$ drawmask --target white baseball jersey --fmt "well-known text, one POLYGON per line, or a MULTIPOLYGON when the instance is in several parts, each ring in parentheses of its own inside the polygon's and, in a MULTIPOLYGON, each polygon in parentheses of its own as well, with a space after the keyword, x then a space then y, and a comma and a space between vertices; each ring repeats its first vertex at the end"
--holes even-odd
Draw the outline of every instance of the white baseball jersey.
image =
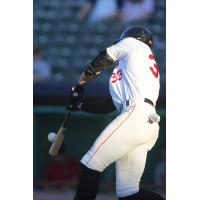
POLYGON ((155 105, 158 97, 160 85, 160 77, 158 67, 155 60, 154 56, 150 48, 144 43, 132 37, 128 37, 111 46, 107 48, 107 52, 110 57, 115 61, 119 60, 119 65, 114 68, 112 75, 109 82, 110 92, 114 103, 117 109, 120 110, 126 105, 127 99, 132 106, 134 103, 134 99, 137 97, 147 98, 151 100, 155 105))

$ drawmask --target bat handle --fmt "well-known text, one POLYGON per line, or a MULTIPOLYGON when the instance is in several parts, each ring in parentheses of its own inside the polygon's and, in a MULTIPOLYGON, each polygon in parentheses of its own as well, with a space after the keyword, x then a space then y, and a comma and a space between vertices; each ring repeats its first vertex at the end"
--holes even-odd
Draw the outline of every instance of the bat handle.
POLYGON ((71 112, 68 112, 65 116, 64 120, 62 124, 62 127, 65 128, 66 128, 69 121, 69 118, 71 114, 71 112))

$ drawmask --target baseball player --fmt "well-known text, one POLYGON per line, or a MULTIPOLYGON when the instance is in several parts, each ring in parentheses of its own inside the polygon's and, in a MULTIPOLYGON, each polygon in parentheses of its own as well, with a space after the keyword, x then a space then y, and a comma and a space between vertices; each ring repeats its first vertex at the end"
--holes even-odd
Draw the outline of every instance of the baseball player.
POLYGON ((94 200, 97 194, 98 190, 100 174, 107 167, 115 161, 116 177, 116 192, 119 200, 157 200, 164 198, 152 192, 140 190, 139 185, 141 177, 144 171, 147 153, 153 147, 157 140, 159 131, 159 122, 160 118, 156 113, 155 108, 159 93, 160 83, 160 79, 159 70, 154 55, 151 50, 153 43, 152 33, 144 27, 132 26, 126 29, 122 34, 119 41, 104 50, 87 65, 78 82, 71 90, 68 109, 72 111, 82 110, 92 112, 92 106, 86 103, 80 103, 82 98, 85 87, 91 80, 96 78, 103 70, 112 65, 114 66, 109 82, 109 88, 112 99, 112 103, 106 102, 105 111, 101 103, 102 112, 106 113, 117 109, 119 114, 100 134, 93 145, 81 160, 81 174, 75 198, 75 200, 94 200), (111 105, 110 109, 108 105, 111 105))

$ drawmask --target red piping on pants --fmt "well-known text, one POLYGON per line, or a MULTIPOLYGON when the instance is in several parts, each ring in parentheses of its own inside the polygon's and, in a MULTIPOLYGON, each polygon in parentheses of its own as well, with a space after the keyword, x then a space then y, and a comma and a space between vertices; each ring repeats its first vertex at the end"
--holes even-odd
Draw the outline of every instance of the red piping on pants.
POLYGON ((109 139, 120 126, 127 120, 134 110, 135 106, 135 104, 133 108, 133 109, 129 115, 127 116, 125 120, 121 122, 121 124, 109 135, 99 146, 90 158, 87 162, 86 165, 86 167, 89 162, 97 152, 102 145, 109 139))

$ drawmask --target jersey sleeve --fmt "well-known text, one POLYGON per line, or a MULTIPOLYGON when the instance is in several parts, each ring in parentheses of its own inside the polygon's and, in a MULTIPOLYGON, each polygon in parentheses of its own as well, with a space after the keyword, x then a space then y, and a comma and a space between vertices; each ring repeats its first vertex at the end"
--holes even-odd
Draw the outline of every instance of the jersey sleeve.
POLYGON ((109 56, 115 61, 120 59, 126 56, 131 52, 132 52, 137 45, 137 40, 133 38, 129 37, 124 39, 123 39, 116 43, 106 49, 109 56))

